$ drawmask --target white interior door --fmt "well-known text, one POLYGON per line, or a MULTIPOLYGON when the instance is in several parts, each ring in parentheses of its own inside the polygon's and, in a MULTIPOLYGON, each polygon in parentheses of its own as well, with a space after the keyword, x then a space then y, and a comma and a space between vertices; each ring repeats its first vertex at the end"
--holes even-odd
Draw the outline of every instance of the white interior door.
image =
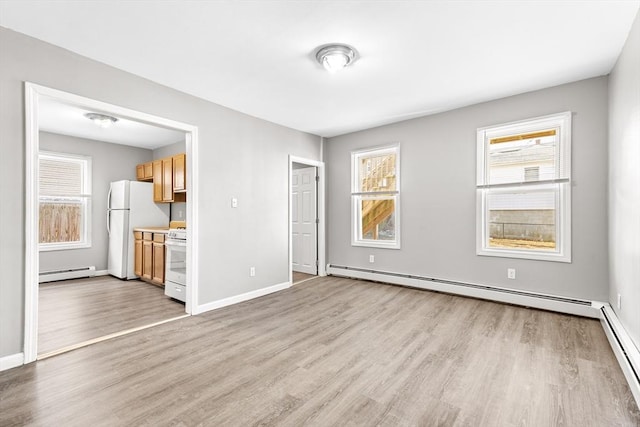
POLYGON ((315 166, 292 170, 292 267, 293 271, 317 275, 317 191, 316 170, 315 166))

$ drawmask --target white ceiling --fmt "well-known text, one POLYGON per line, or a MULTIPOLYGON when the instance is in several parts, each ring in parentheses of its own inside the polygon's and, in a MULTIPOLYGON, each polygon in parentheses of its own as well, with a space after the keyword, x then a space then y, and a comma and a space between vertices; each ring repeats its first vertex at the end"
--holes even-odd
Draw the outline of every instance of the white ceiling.
POLYGON ((117 117, 118 121, 112 126, 108 128, 101 128, 83 115, 94 111, 67 104, 55 99, 47 97, 41 97, 39 103, 39 129, 44 131, 101 141, 139 147, 149 149, 154 149, 185 140, 185 136, 183 132, 163 128, 139 122, 117 117))
POLYGON ((0 25, 18 31, 157 82, 243 112, 296 129, 323 136, 331 136, 609 73, 624 43, 640 4, 640 0, 472 1, 261 1, 54 1, 0 1, 0 25), (313 58, 316 47, 335 41, 355 46, 361 56, 352 67, 336 75, 327 74, 313 58))

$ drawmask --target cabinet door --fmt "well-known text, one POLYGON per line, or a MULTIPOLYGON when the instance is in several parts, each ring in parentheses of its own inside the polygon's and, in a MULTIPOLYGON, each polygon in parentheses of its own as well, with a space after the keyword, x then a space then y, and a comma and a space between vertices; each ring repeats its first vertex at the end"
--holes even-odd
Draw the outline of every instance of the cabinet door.
POLYGON ((142 273, 142 278, 148 280, 152 280, 153 268, 153 242, 149 240, 143 240, 143 250, 142 273))
POLYGON ((153 177, 153 162, 148 162, 144 164, 144 178, 147 179, 152 179, 153 177))
POLYGON ((173 177, 172 158, 166 158, 162 160, 162 201, 167 202, 173 202, 173 177))
POLYGON ((173 156, 173 191, 175 192, 186 191, 186 157, 184 153, 173 156))
POLYGON ((140 277, 142 276, 143 264, 143 241, 140 239, 136 239, 134 242, 134 274, 140 277))
POLYGON ((158 203, 163 201, 163 179, 162 160, 157 160, 152 162, 153 184, 153 192, 154 202, 158 203))
POLYGON ((165 272, 165 246, 163 243, 153 242, 153 273, 152 282, 159 284, 164 284, 165 272))
POLYGON ((143 180, 145 177, 145 169, 144 164, 140 164, 136 166, 136 179, 139 180, 143 180))

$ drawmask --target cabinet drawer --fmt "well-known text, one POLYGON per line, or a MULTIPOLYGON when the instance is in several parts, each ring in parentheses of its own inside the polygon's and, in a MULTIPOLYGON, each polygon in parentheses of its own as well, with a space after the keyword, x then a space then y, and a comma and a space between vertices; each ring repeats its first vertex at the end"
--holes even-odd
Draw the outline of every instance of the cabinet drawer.
POLYGON ((186 300, 186 286, 182 285, 171 282, 165 282, 165 295, 171 297, 180 301, 185 302, 186 300))
POLYGON ((163 233, 154 233, 153 236, 153 241, 156 242, 160 243, 164 243, 165 239, 165 234, 163 233))
POLYGON ((150 241, 154 240, 153 239, 153 233, 151 232, 143 232, 143 240, 150 241))
POLYGON ((140 231, 134 231, 134 239, 137 240, 142 240, 143 238, 143 233, 140 231))

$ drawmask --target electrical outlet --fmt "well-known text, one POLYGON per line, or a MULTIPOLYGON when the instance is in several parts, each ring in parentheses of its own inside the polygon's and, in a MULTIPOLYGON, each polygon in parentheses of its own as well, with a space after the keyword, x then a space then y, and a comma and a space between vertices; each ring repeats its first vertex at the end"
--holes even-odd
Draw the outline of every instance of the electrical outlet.
POLYGON ((617 294, 617 307, 619 311, 621 308, 621 294, 617 294))
POLYGON ((178 212, 178 218, 181 219, 183 218, 183 212, 184 211, 180 210, 178 212))
POLYGON ((238 199, 234 197, 231 200, 231 207, 233 208, 237 208, 238 206, 238 199))
POLYGON ((513 268, 508 268, 507 271, 507 278, 510 279, 516 279, 516 270, 513 268))
POLYGON ((250 267, 250 277, 255 277, 255 267, 250 267))
POLYGON ((369 255, 369 261, 370 263, 374 263, 375 262, 375 258, 374 255, 369 255))

